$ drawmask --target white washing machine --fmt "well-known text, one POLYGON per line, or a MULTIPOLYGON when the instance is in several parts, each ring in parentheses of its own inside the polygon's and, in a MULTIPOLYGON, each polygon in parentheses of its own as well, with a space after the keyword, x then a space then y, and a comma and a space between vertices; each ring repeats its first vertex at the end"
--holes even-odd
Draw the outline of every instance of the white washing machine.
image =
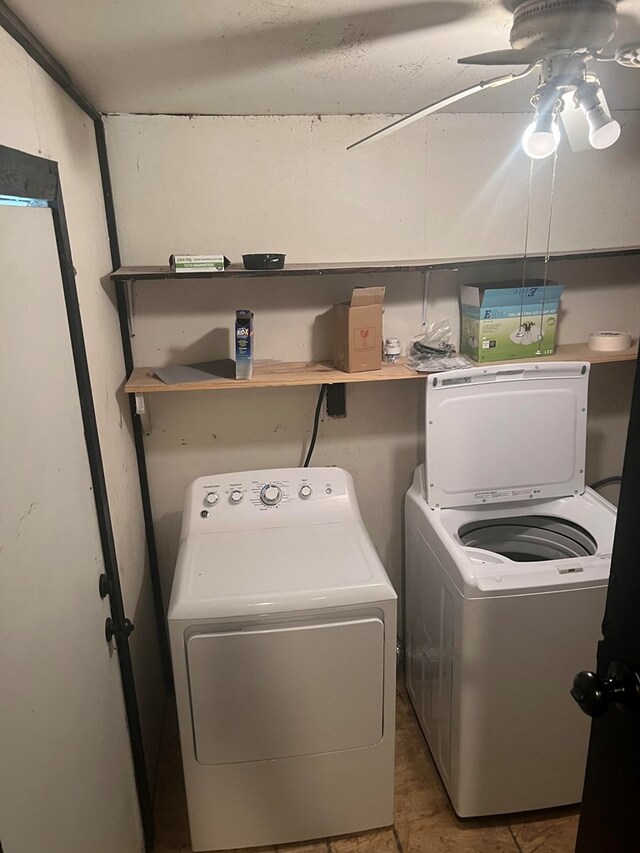
POLYGON ((392 824, 395 704, 396 595, 364 527, 350 474, 336 467, 255 471, 200 477, 187 489, 180 545, 169 611, 169 624, 192 847, 195 851, 277 844, 365 830, 392 824))
POLYGON ((615 508, 585 485, 585 448, 589 365, 578 362, 486 366, 430 376, 426 388, 426 464, 418 469, 406 499, 407 686, 413 705, 456 812, 462 817, 524 811, 581 801, 590 723, 568 695, 575 673, 594 663, 603 615, 616 517, 615 508))

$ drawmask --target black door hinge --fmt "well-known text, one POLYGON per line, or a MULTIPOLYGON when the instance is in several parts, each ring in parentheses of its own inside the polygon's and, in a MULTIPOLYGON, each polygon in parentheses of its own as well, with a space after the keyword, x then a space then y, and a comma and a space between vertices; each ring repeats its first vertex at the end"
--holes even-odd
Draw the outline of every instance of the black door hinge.
POLYGON ((125 618, 123 623, 120 627, 113 621, 111 617, 107 617, 105 624, 105 636, 108 644, 112 641, 115 636, 115 640, 126 639, 130 636, 134 629, 133 623, 127 618, 125 618))

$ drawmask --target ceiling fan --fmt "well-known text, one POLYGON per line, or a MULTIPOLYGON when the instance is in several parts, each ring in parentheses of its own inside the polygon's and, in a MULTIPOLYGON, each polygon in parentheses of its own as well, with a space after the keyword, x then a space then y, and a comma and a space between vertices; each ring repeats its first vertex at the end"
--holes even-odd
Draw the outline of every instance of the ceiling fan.
POLYGON ((523 78, 538 70, 539 82, 531 101, 534 108, 534 120, 525 131, 522 142, 525 153, 535 159, 545 158, 556 150, 560 139, 559 120, 562 121, 569 143, 574 150, 585 150, 580 138, 587 123, 589 144, 594 148, 602 149, 613 145, 620 135, 620 124, 611 116, 598 77, 587 68, 590 62, 614 62, 627 67, 640 69, 640 42, 624 45, 608 56, 602 55, 602 51, 615 35, 618 25, 617 0, 506 0, 505 6, 513 13, 513 23, 510 35, 511 48, 461 58, 457 62, 468 65, 509 66, 525 65, 524 70, 501 75, 476 84, 442 99, 392 123, 348 146, 348 150, 384 137, 455 102, 489 88, 495 88, 523 78))

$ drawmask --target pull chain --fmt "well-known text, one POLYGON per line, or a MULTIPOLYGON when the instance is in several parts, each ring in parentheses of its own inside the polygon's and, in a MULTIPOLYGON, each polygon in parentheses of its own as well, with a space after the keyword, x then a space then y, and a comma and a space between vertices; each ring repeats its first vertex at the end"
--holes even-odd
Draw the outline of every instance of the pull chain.
POLYGON ((556 171, 558 156, 558 148, 555 149, 552 170, 550 196, 546 247, 544 261, 543 288, 542 301, 540 319, 540 331, 538 337, 538 346, 535 355, 542 355, 541 346, 544 339, 544 331, 543 327, 544 321, 544 312, 546 300, 546 290, 548 278, 548 268, 550 257, 550 245, 552 222, 554 195, 555 189, 556 171))
POLYGON ((530 164, 527 207, 526 214, 522 275, 519 326, 515 336, 521 339, 524 335, 523 324, 524 296, 525 290, 527 261, 528 257, 528 243, 532 198, 534 169, 534 158, 530 158, 530 164))

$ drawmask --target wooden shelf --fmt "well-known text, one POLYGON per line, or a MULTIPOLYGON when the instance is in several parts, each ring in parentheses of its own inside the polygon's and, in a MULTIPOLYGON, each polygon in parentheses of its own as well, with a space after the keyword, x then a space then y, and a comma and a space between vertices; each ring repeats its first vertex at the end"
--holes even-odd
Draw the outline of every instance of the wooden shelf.
MULTIPOLYGON (((484 265, 516 263, 521 259, 517 256, 493 256, 478 258, 458 258, 431 260, 410 260, 378 261, 369 263, 361 262, 288 264, 281 270, 247 271, 239 264, 231 264, 224 272, 208 273, 199 271, 190 273, 176 273, 168 266, 132 266, 119 268, 111 274, 111 279, 116 282, 139 280, 162 280, 223 279, 240 277, 251 278, 318 276, 346 274, 357 274, 417 272, 425 272, 433 270, 452 270, 480 264, 484 265)), ((616 257, 640 254, 640 246, 609 250, 598 250, 550 255, 552 261, 579 260, 602 257, 616 257)), ((545 258, 541 255, 529 256, 529 262, 541 261, 545 258)))
POLYGON ((255 366, 253 378, 249 380, 241 380, 218 378, 208 381, 167 385, 155 376, 152 368, 135 368, 125 387, 125 392, 132 393, 218 390, 230 388, 261 388, 329 384, 408 379, 414 379, 420 376, 403 364, 383 365, 382 370, 363 373, 347 373, 337 370, 329 362, 274 362, 255 366))
MULTIPOLYGON (((326 362, 274 362, 256 366, 252 380, 242 380, 215 378, 209 381, 167 385, 155 376, 152 368, 135 368, 125 386, 125 392, 139 394, 253 388, 287 387, 311 385, 419 379, 424 378, 425 374, 416 372, 407 367, 404 358, 400 363, 383 366, 382 370, 359 373, 343 373, 326 362)), ((632 361, 637 358, 638 346, 636 341, 631 349, 621 353, 595 353, 589 350, 586 344, 574 344, 559 346, 553 357, 521 359, 521 362, 552 361, 586 361, 594 364, 632 361)), ((498 362, 510 365, 515 362, 498 362)))

